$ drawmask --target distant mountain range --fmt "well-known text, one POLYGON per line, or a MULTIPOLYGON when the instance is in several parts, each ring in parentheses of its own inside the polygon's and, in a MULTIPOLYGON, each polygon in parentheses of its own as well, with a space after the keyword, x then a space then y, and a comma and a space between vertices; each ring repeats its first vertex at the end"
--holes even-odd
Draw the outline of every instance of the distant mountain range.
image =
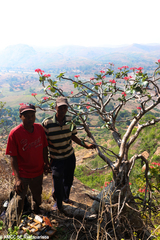
POLYGON ((0 52, 0 70, 4 69, 11 70, 33 70, 36 68, 41 68, 47 70, 58 68, 61 69, 65 68, 66 66, 70 68, 77 68, 81 66, 95 65, 100 64, 108 64, 108 62, 113 62, 115 65, 120 66, 125 64, 132 66, 136 64, 140 65, 147 68, 154 65, 156 60, 160 58, 160 44, 145 45, 139 44, 135 44, 113 48, 109 47, 93 47, 71 46, 66 46, 58 47, 51 49, 37 49, 27 45, 21 44, 10 46, 0 52))

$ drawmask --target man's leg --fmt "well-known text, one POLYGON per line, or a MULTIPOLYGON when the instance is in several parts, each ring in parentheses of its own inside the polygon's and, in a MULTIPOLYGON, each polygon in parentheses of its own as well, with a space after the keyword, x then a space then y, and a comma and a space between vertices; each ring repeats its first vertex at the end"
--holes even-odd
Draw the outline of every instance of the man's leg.
POLYGON ((33 198, 33 200, 35 203, 34 209, 36 213, 37 211, 38 213, 39 207, 41 204, 42 185, 43 179, 43 174, 39 176, 34 178, 31 178, 29 182, 29 187, 31 191, 33 198))
POLYGON ((64 165, 64 161, 62 160, 54 160, 52 163, 51 170, 52 168, 52 173, 54 188, 54 193, 53 193, 56 200, 58 209, 60 210, 62 208, 63 192, 63 177, 64 165))
POLYGON ((22 213, 23 213, 24 203, 25 196, 27 192, 28 188, 28 179, 24 178, 22 178, 22 182, 23 182, 24 189, 21 190, 23 191, 18 194, 17 195, 16 191, 13 197, 9 203, 6 211, 5 218, 5 224, 7 229, 10 228, 14 228, 14 226, 18 226, 20 224, 22 213))
POLYGON ((67 202, 69 201, 70 190, 73 183, 74 173, 75 168, 76 164, 76 159, 74 154, 72 155, 65 161, 64 176, 63 182, 64 190, 64 201, 67 202))

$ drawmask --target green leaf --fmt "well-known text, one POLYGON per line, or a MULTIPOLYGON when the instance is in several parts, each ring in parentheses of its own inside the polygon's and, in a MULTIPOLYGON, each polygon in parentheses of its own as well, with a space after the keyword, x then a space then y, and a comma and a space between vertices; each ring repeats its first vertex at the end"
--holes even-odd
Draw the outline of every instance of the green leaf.
POLYGON ((74 126, 73 122, 70 126, 70 130, 72 133, 74 126))
POLYGON ((64 74, 67 72, 62 72, 64 73, 60 73, 56 78, 60 78, 59 79, 64 76, 64 74))
POLYGON ((39 79, 40 82, 42 82, 46 80, 44 76, 40 76, 39 79))
POLYGON ((98 79, 102 79, 102 75, 100 74, 94 74, 96 75, 98 79))
POLYGON ((78 87, 78 83, 77 82, 73 82, 74 86, 74 88, 77 88, 78 87))

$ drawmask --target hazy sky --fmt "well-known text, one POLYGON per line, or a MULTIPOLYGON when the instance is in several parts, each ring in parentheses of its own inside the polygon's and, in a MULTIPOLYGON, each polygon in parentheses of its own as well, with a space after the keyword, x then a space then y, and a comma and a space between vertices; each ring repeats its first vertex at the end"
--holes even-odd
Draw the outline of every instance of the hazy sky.
POLYGON ((1 34, 0 41, 0 49, 2 49, 9 45, 22 43, 24 44, 48 47, 53 46, 73 44, 75 45, 92 46, 108 45, 109 44, 116 45, 136 43, 160 43, 160 35, 159 31, 160 21, 159 14, 160 4, 160 0, 95 0, 0 0, 0 7, 1 11, 0 18, 0 30, 1 34))

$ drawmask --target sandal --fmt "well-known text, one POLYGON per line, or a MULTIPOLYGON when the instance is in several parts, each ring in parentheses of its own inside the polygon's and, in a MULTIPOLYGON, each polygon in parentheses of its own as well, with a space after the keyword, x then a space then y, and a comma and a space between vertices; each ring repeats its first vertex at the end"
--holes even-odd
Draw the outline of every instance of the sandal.
POLYGON ((63 201, 67 204, 73 205, 74 203, 72 200, 68 199, 67 199, 63 201))

